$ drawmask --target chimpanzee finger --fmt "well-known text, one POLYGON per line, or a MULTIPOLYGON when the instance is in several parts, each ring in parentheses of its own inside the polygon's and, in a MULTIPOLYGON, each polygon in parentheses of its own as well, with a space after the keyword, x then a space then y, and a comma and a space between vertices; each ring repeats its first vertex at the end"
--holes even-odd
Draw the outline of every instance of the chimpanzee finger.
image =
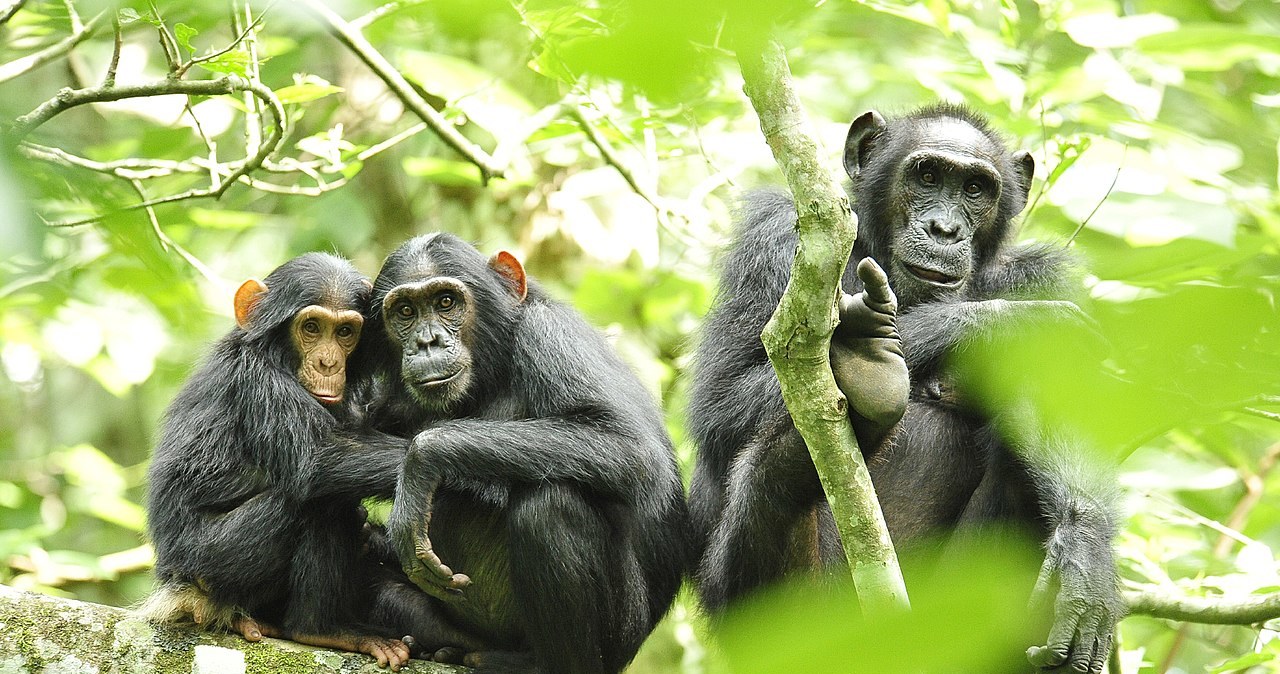
POLYGON ((1073 650, 1070 655, 1069 662, 1070 666, 1073 671, 1084 673, 1093 671, 1091 666, 1094 659, 1097 645, 1095 637, 1101 622, 1100 616, 1095 612, 1089 612, 1081 622, 1077 632, 1077 639, 1073 650))
POLYGON ((1027 657, 1031 664, 1043 668, 1057 667, 1065 662, 1070 654, 1070 647, 1081 619, 1080 611, 1069 603, 1059 602, 1053 625, 1045 646, 1031 646, 1026 653, 1027 657))
POLYGON ((857 268, 858 275, 863 284, 868 303, 880 312, 897 312, 897 302, 896 297, 891 288, 886 274, 874 259, 867 257, 860 261, 857 268))
POLYGON ((1112 640, 1112 634, 1109 632, 1096 638, 1096 645, 1089 669, 1090 674, 1101 674, 1106 663, 1111 650, 1112 640))

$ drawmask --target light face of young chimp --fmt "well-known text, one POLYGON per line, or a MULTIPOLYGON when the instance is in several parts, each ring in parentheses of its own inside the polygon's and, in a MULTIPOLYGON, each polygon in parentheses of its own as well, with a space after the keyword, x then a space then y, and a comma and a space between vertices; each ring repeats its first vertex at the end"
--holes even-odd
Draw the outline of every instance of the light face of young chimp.
POLYGON ((462 281, 441 275, 421 282, 400 285, 389 292, 383 302, 383 319, 390 337, 402 349, 402 377, 405 384, 419 402, 430 409, 443 410, 464 396, 472 380, 471 330, 474 320, 474 304, 472 294, 462 281))
POLYGON ((333 310, 322 306, 312 305, 303 308, 293 318, 290 327, 292 342, 300 358, 298 380, 316 399, 325 404, 341 403, 345 389, 347 360, 358 343, 364 319, 359 312, 348 310, 333 310))

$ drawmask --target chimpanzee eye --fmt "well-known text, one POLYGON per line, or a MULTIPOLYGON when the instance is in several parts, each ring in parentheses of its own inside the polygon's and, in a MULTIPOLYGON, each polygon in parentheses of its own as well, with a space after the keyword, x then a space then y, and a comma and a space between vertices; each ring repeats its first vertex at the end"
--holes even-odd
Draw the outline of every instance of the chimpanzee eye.
POLYGON ((336 332, 337 336, 341 338, 346 338, 351 337, 354 333, 354 329, 349 325, 341 325, 336 332))
POLYGON ((974 180, 965 184, 964 189, 965 193, 970 196, 979 196, 983 191, 983 186, 980 181, 974 180))
POLYGON ((927 185, 933 185, 937 184, 937 174, 930 168, 925 168, 920 171, 919 178, 921 182, 927 185))
POLYGON ((401 303, 396 309, 396 314, 402 318, 409 319, 413 318, 415 314, 414 308, 408 303, 401 303))
POLYGON ((302 326, 304 331, 310 334, 318 334, 320 330, 319 322, 315 319, 307 319, 302 326))
POLYGON ((437 297, 435 304, 436 309, 442 311, 447 311, 454 307, 456 303, 456 297, 451 293, 444 293, 437 297))

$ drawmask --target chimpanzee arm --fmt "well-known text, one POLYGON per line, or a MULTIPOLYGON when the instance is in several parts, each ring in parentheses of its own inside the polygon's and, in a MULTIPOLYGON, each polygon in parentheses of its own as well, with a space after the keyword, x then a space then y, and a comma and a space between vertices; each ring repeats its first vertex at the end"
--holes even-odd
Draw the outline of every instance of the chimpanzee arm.
POLYGON ((349 498, 359 499, 372 496, 389 497, 394 495, 399 472, 409 446, 409 440, 372 430, 347 431, 334 431, 327 441, 318 447, 313 461, 311 478, 308 483, 306 499, 349 498))
POLYGON ((1052 605, 1053 626, 1045 645, 1029 648, 1028 657, 1036 667, 1054 667, 1069 664, 1074 671, 1102 671, 1102 660, 1110 650, 1114 627, 1123 614, 1112 544, 1120 525, 1119 494, 1109 462, 1081 438, 1061 428, 1049 430, 1035 418, 1028 406, 1016 406, 1002 414, 1001 427, 1005 428, 1017 459, 1026 467, 1041 508, 1041 513, 1047 530, 1046 555, 1032 601, 1052 605), (1056 598, 1051 591, 1057 585, 1056 598))
POLYGON ((579 484, 597 494, 629 501, 637 497, 648 462, 644 453, 635 450, 635 445, 644 441, 609 428, 621 425, 604 418, 603 413, 584 414, 580 418, 554 417, 508 421, 465 419, 444 422, 422 432, 413 441, 404 465, 405 476, 429 481, 457 479, 476 482, 508 484, 562 481, 579 484))

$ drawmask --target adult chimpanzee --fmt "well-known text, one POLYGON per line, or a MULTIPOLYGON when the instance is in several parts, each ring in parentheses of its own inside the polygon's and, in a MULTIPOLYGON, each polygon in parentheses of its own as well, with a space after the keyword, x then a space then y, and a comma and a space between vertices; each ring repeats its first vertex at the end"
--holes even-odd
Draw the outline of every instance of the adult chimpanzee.
MULTIPOLYGON (((1015 417, 1025 426, 1013 435, 997 431, 995 417, 966 396, 948 356, 964 345, 1001 337, 1003 319, 1086 321, 1067 299, 1073 296, 1073 264, 1060 245, 1013 245, 1013 219, 1025 207, 1035 165, 1027 152, 1010 153, 982 117, 964 108, 940 104, 888 122, 872 111, 852 122, 844 153, 861 230, 843 282, 842 323, 833 340, 832 361, 894 542, 907 548, 927 535, 999 521, 1029 524, 1045 538, 1047 553, 1039 590, 1056 580, 1055 624, 1046 646, 1027 651, 1034 665, 1100 672, 1120 610, 1112 547, 1118 519, 1111 480, 1092 466, 1081 441, 1063 428, 1037 432, 1024 410, 1015 417), (909 400, 902 384, 902 355, 910 374, 909 400), (885 265, 886 279, 871 259, 885 265)), ((719 297, 707 320, 697 357, 688 424, 700 447, 689 503, 701 555, 697 577, 704 602, 713 610, 793 570, 839 564, 843 560, 837 531, 808 453, 783 404, 778 383, 759 338, 787 283, 796 245, 794 205, 786 194, 764 191, 747 197, 735 243, 724 260, 719 297)))
POLYGON ((274 635, 310 644, 367 653, 396 669, 410 656, 406 644, 395 636, 410 634, 425 647, 476 647, 476 643, 449 630, 434 614, 433 599, 414 588, 400 571, 382 566, 371 547, 360 498, 373 495, 392 496, 407 442, 366 432, 344 438, 337 435, 343 423, 351 424, 357 403, 347 393, 363 384, 348 375, 347 362, 359 339, 371 285, 346 260, 314 252, 287 262, 261 282, 251 278, 235 295, 236 328, 226 335, 172 403, 149 470, 149 532, 155 548, 160 586, 142 609, 159 620, 196 622, 237 631, 251 641, 274 635))
POLYGON ((496 646, 467 656, 467 663, 486 672, 620 672, 671 604, 686 566, 689 518, 671 444, 654 400, 598 334, 570 309, 548 298, 512 255, 503 251, 486 260, 475 248, 443 232, 413 239, 389 255, 376 281, 368 327, 389 347, 389 430, 415 436, 403 469, 387 529, 413 579, 446 602, 448 615, 496 646))

